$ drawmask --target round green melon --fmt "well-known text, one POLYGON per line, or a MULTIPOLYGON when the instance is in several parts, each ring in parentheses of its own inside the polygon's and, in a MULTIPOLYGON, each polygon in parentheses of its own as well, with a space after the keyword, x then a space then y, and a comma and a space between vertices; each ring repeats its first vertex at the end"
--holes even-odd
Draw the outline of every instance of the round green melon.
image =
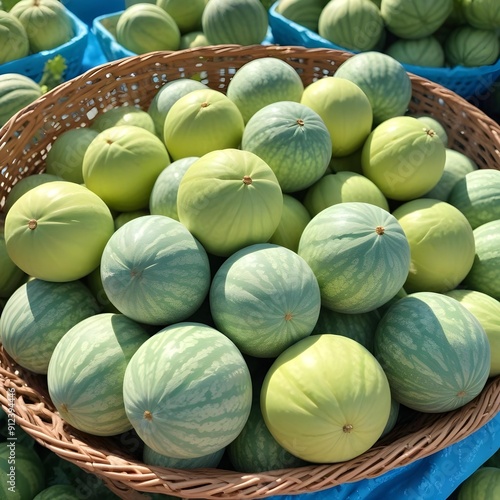
POLYGON ((386 48, 385 53, 389 55, 401 63, 410 65, 436 68, 443 67, 445 63, 445 56, 443 47, 436 37, 431 35, 414 39, 406 39, 402 38, 395 41, 386 48))
POLYGON ((162 141, 154 134, 140 127, 132 125, 121 125, 108 128, 101 132, 91 143, 88 147, 83 158, 82 171, 85 185, 96 194, 112 209, 122 212, 148 208, 150 194, 157 177, 170 162, 168 153, 162 141))
POLYGON ((48 281, 70 281, 82 278, 98 266, 103 249, 114 230, 113 218, 108 207, 97 195, 85 187, 68 181, 54 181, 42 184, 31 189, 17 200, 6 215, 4 232, 7 251, 14 263, 28 275, 48 281))
POLYGON ((77 500, 80 498, 78 490, 76 486, 68 485, 64 484, 58 485, 53 485, 46 488, 39 492, 32 500, 77 500))
POLYGON ((448 201, 448 198, 455 184, 467 174, 477 169, 478 167, 474 160, 460 152, 446 147, 445 155, 446 154, 443 172, 439 181, 433 188, 421 197, 438 199, 442 201, 448 201))
POLYGON ((310 335, 317 321, 321 305, 320 289, 314 273, 304 260, 296 253, 279 245, 265 244, 256 244, 244 248, 231 255, 220 267, 213 278, 210 290, 210 306, 212 317, 218 330, 228 336, 243 353, 256 357, 277 357, 281 352, 294 343, 310 335))
POLYGON ((494 377, 500 374, 500 302, 487 294, 475 290, 459 289, 454 289, 445 293, 447 295, 453 297, 463 305, 476 317, 487 334, 490 345, 491 354, 490 365, 490 377, 494 377))
POLYGON ((500 171, 493 169, 477 169, 468 173, 462 178, 456 182, 448 197, 448 203, 454 206, 462 212, 474 229, 483 224, 495 220, 500 219, 500 171))
POLYGON ((100 271, 100 265, 86 276, 82 278, 83 282, 89 289, 96 300, 99 304, 102 312, 107 312, 118 313, 120 312, 110 301, 104 290, 102 283, 100 271))
POLYGON ((204 9, 206 4, 206 0, 191 0, 187 2, 184 0, 157 0, 156 4, 165 10, 174 20, 182 34, 201 29, 201 21, 204 9))
POLYGON ((134 219, 126 223, 112 235, 104 249, 101 260, 101 276, 103 288, 111 303, 124 314, 141 323, 155 325, 165 325, 183 320, 196 311, 203 301, 210 287, 210 268, 208 258, 203 247, 181 223, 168 217, 159 215, 150 215, 134 219))
POLYGON ((24 194, 32 188, 46 182, 59 181, 63 181, 64 179, 58 175, 51 174, 44 172, 34 175, 29 175, 20 179, 12 186, 11 191, 8 193, 4 207, 6 213, 14 203, 16 201, 24 194))
POLYGON ((353 339, 362 345, 371 352, 373 352, 374 337, 375 331, 381 316, 377 309, 368 312, 351 314, 337 312, 325 307, 321 307, 320 313, 316 324, 312 333, 313 335, 324 334, 330 334, 341 335, 353 339))
POLYGON ((380 321, 375 334, 374 352, 389 380, 393 397, 408 408, 427 413, 438 413, 453 410, 464 405, 476 397, 482 390, 488 378, 490 366, 490 347, 487 335, 476 317, 456 299, 440 293, 430 292, 416 292, 402 298, 392 305, 380 321))
POLYGON ((191 458, 177 458, 168 456, 157 452, 145 444, 142 457, 145 464, 170 468, 180 469, 209 468, 216 468, 219 464, 226 449, 226 446, 209 454, 191 458))
POLYGON ((264 40, 266 36, 268 28, 268 16, 267 11, 260 0, 210 0, 204 8, 201 20, 202 30, 211 45, 228 44, 250 45, 255 44, 261 44, 264 40))
POLYGON ((457 500, 488 500, 496 498, 500 495, 500 468, 494 467, 480 467, 470 476, 461 483, 458 489, 458 493, 457 500))
POLYGON ((181 97, 172 105, 165 119, 163 141, 173 161, 190 156, 201 156, 214 150, 239 147, 244 129, 244 122, 238 107, 222 92, 211 89, 201 89, 192 91, 181 97))
POLYGON ((410 77, 401 63, 388 55, 377 51, 368 51, 355 54, 340 64, 335 74, 336 77, 347 79, 358 85, 369 99, 373 113, 373 124, 377 125, 390 118, 406 114, 411 99, 412 89, 410 77))
POLYGON ((411 262, 409 272, 404 287, 408 293, 428 291, 444 293, 458 286, 470 271, 474 261, 475 247, 473 230, 466 218, 460 211, 448 203, 428 198, 422 198, 407 202, 401 205, 392 212, 393 216, 398 220, 406 235, 411 249, 411 262))
POLYGON ((372 354, 360 344, 349 338, 338 335, 325 334, 307 337, 288 348, 276 359, 266 375, 261 392, 261 407, 264 420, 269 430, 278 443, 290 453, 306 461, 317 463, 334 463, 352 459, 367 451, 381 435, 390 416, 391 395, 388 381, 380 365, 372 354))
POLYGON ((279 0, 279 2, 271 2, 272 4, 276 3, 275 8, 275 12, 288 20, 293 22, 309 30, 317 33, 319 18, 326 3, 324 0, 279 0))
POLYGON ((0 443, 0 497, 5 499, 26 500, 31 500, 41 491, 45 488, 45 473, 43 463, 39 455, 34 451, 32 447, 15 441, 5 441, 0 443))
POLYGON ((292 101, 282 101, 267 105, 255 113, 245 125, 241 142, 241 149, 252 152, 261 158, 271 167, 277 178, 284 193, 293 193, 307 188, 323 176, 328 166, 332 153, 332 143, 329 131, 321 117, 308 106, 292 101))
POLYGON ((500 220, 495 220, 482 225, 473 230, 475 246, 475 254, 471 268, 464 280, 464 284, 467 288, 485 293, 500 301, 500 220))
POLYGON ((77 429, 98 436, 110 436, 119 434, 133 428, 125 412, 123 397, 125 369, 138 348, 151 337, 143 326, 122 314, 100 313, 82 320, 70 329, 58 342, 50 359, 47 372, 47 383, 51 400, 65 422, 77 429))
POLYGON ((116 41, 123 46, 132 52, 138 54, 142 54, 155 51, 176 51, 179 47, 181 33, 173 17, 160 6, 155 4, 139 3, 126 8, 121 14, 116 25, 116 41))
POLYGON ((231 464, 236 471, 247 473, 256 473, 308 465, 307 462, 291 454, 280 445, 272 435, 267 427, 262 415, 259 398, 256 398, 253 403, 251 409, 248 419, 239 435, 227 447, 227 455, 231 464))
POLYGON ((345 156, 351 154, 361 147, 371 131, 373 122, 373 116, 372 107, 366 94, 359 86, 347 79, 335 77, 324 77, 306 86, 302 95, 301 103, 313 109, 323 120, 329 132, 332 145, 332 156, 345 156))
POLYGON ((239 350, 225 335, 213 328, 204 324, 184 322, 165 327, 147 340, 138 350, 128 364, 124 379, 124 397, 126 413, 135 430, 144 443, 158 453, 175 458, 193 458, 213 453, 228 445, 241 432, 250 412, 252 400, 252 386, 249 370, 239 350))
POLYGON ((39 98, 42 94, 42 89, 34 80, 24 75, 16 73, 7 73, 0 76, 0 128, 16 113, 39 98))
POLYGON ((386 197, 394 200, 405 201, 417 198, 425 194, 437 184, 441 178, 446 160, 446 149, 439 137, 419 120, 409 116, 398 116, 386 120, 375 128, 370 134, 364 144, 361 157, 363 174, 369 179, 374 182, 386 197))
POLYGON ((498 3, 494 0, 459 0, 463 15, 468 24, 476 28, 490 30, 495 30, 500 28, 500 12, 498 8, 498 3))
POLYGON ((114 216, 114 221, 115 231, 128 222, 133 219, 147 215, 151 215, 148 209, 142 209, 144 210, 139 210, 128 212, 123 212, 118 214, 114 216))
POLYGON ((288 194, 283 194, 283 207, 280 221, 275 231, 268 241, 273 244, 280 245, 295 252, 297 251, 300 238, 304 229, 310 221, 311 217, 305 206, 296 198, 288 194))
POLYGON ((65 6, 58 0, 21 0, 14 5, 9 12, 13 15, 17 17, 25 29, 28 37, 30 48, 30 52, 37 53, 46 50, 51 50, 68 42, 72 39, 74 34, 72 21, 65 6))
POLYGON ((181 36, 180 45, 180 50, 184 49, 200 47, 204 47, 210 45, 205 35, 202 31, 191 31, 181 36))
POLYGON ((410 247, 403 229, 395 217, 380 207, 364 202, 345 202, 328 207, 314 217, 305 229, 300 240, 298 253, 310 266, 319 282, 323 305, 335 311, 354 314, 371 311, 384 304, 398 292, 407 278, 410 262, 410 247))
POLYGON ((0 222, 0 268, 2 272, 0 276, 0 298, 8 299, 28 278, 26 274, 13 262, 7 251, 4 234, 4 227, 2 222, 0 222))
POLYGON ((436 118, 429 114, 426 113, 422 114, 409 114, 418 119, 428 127, 434 131, 442 141, 446 148, 448 145, 448 135, 447 130, 443 124, 440 119, 436 118))
POLYGON ((336 45, 352 51, 367 51, 375 49, 385 29, 383 19, 379 8, 370 0, 337 0, 334 2, 328 2, 322 10, 318 20, 318 34, 336 45))
POLYGON ((333 157, 332 155, 327 173, 336 173, 346 171, 362 174, 361 157, 362 147, 357 149, 357 150, 350 154, 342 157, 333 157))
POLYGON ((29 53, 29 40, 25 29, 23 25, 16 16, 6 11, 0 10, 0 65, 11 61, 26 57, 29 53))
POLYGON ((248 245, 267 242, 274 233, 281 219, 283 204, 283 195, 277 179, 271 168, 255 154, 237 149, 222 149, 205 154, 190 166, 180 181, 177 200, 178 219, 202 244, 209 253, 221 256, 227 256, 248 245))
POLYGON ((414 39, 424 37, 433 34, 446 20, 453 10, 453 0, 383 0, 381 4, 381 14, 387 28, 392 33, 402 38, 414 39))
POLYGON ((347 171, 341 171, 339 172, 325 175, 307 190, 304 199, 304 204, 311 215, 313 217, 326 208, 339 203, 348 202, 364 202, 373 204, 389 212, 389 205, 387 199, 378 187, 368 178, 358 173, 347 171))
POLYGON ((82 170, 83 158, 88 147, 94 138, 98 135, 98 131, 85 127, 79 127, 64 132, 57 137, 47 154, 45 166, 45 173, 57 176, 65 180, 81 184, 84 182, 82 170))
POLYGON ((154 134, 156 133, 155 125, 152 117, 148 112, 136 107, 132 105, 125 105, 109 109, 109 110, 97 115, 91 125, 91 130, 101 132, 111 127, 122 125, 132 125, 144 128, 146 130, 154 134))
POLYGON ((79 281, 61 283, 41 280, 35 278, 20 286, 11 296, 6 304, 0 320, 1 341, 7 353, 21 366, 35 373, 45 374, 53 351, 56 345, 69 329, 82 320, 100 312, 100 306, 88 288, 79 281))
POLYGON ((446 39, 444 46, 445 56, 447 61, 450 66, 476 67, 496 64, 500 54, 500 41, 498 36, 494 30, 488 30, 476 28, 466 25, 455 28, 446 39))
POLYGON ((156 134, 162 139, 164 136, 164 125, 166 116, 174 103, 181 97, 194 90, 207 89, 208 87, 199 81, 187 78, 181 78, 166 82, 155 94, 147 110, 148 114, 152 117, 155 127, 156 134))
POLYGON ((242 115, 245 123, 259 110, 269 104, 281 101, 289 101, 300 102, 305 87, 295 68, 283 60, 271 57, 262 57, 250 61, 244 64, 237 70, 227 85, 226 94, 229 99, 236 104, 242 115))
POLYGON ((381 437, 383 437, 388 434, 393 430, 397 423, 399 416, 401 406, 400 403, 393 398, 391 398, 391 406, 389 418, 387 422, 386 426, 383 431, 381 437))
POLYGON ((152 215, 163 215, 178 220, 177 205, 177 195, 180 182, 186 171, 200 157, 185 157, 173 162, 164 169, 157 178, 151 192, 149 203, 149 210, 152 215))

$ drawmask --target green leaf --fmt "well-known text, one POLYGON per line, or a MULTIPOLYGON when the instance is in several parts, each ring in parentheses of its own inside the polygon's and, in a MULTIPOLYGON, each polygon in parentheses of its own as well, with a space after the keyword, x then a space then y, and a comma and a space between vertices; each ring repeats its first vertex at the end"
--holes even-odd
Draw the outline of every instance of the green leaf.
POLYGON ((67 67, 65 58, 59 54, 54 57, 54 58, 47 61, 44 67, 43 74, 39 83, 40 86, 44 92, 51 90, 57 86, 64 81, 64 73, 67 67))

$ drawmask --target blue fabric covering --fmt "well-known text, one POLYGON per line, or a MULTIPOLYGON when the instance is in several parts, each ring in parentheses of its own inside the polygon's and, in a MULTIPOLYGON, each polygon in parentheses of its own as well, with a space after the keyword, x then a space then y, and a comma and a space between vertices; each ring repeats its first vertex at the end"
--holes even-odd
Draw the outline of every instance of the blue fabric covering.
MULTIPOLYGON (((295 495, 273 496, 274 500, 404 500, 447 500, 462 482, 495 453, 500 447, 500 413, 486 425, 465 439, 430 456, 386 473, 379 477, 341 485, 317 492, 295 495)), ((98 8, 91 2, 80 0, 64 0, 65 5, 84 21, 91 26, 93 19, 98 16, 124 9, 124 0, 109 0, 98 4, 98 8)), ((83 61, 82 72, 107 62, 95 36, 89 32, 88 46, 83 61)))

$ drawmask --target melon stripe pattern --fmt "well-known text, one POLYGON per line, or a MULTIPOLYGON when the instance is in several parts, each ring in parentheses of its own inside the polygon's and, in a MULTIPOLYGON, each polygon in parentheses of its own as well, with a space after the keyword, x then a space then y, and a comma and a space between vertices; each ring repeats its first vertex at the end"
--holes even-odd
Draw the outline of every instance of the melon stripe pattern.
POLYGON ((159 331, 140 347, 127 366, 124 379, 124 399, 127 416, 141 439, 156 452, 175 458, 192 458, 210 454, 224 447, 236 437, 242 429, 249 415, 252 399, 252 388, 249 370, 241 354, 234 344, 222 333, 206 325, 186 322, 167 327, 159 331))
POLYGON ((417 292, 401 299, 394 304, 381 319, 375 335, 375 346, 374 351, 388 378, 393 397, 402 404, 418 411, 432 413, 449 411, 462 406, 478 395, 483 388, 489 375, 490 359, 490 349, 487 335, 473 314, 453 298, 434 292, 417 292))
POLYGON ((182 469, 189 469, 205 467, 217 467, 225 451, 225 447, 212 453, 198 457, 184 459, 180 458, 173 458, 158 453, 148 446, 144 444, 143 455, 143 460, 145 464, 152 465, 156 465, 164 467, 182 469))

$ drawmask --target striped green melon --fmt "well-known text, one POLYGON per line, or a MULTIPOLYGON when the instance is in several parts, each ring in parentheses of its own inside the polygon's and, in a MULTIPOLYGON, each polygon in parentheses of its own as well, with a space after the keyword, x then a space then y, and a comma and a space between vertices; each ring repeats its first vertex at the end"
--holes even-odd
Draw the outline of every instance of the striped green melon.
POLYGON ((179 49, 180 39, 180 30, 172 16, 165 9, 155 4, 139 3, 130 6, 122 12, 116 25, 116 41, 123 46, 132 52, 139 54, 155 51, 171 51, 179 49))
POLYGON ((89 289, 80 281, 62 283, 46 281, 35 278, 20 286, 11 296, 7 302, 0 318, 1 341, 7 353, 21 366, 33 372, 43 374, 47 373, 48 364, 56 345, 69 329, 84 319, 99 313, 101 308, 89 289))
POLYGON ((456 299, 436 292, 417 292, 402 298, 392 305, 380 321, 375 334, 374 352, 389 380, 393 397, 408 408, 427 413, 436 413, 449 411, 465 405, 480 393, 488 379, 490 366, 490 348, 487 335, 476 317, 456 299))
POLYGON ((403 285, 408 274, 410 259, 410 247, 404 231, 395 217, 385 210, 372 204, 361 202, 345 202, 328 207, 314 217, 305 229, 300 240, 298 253, 310 266, 315 274, 320 286, 323 306, 338 312, 351 313, 368 312, 382 305, 395 295, 403 285))
POLYGON ((152 116, 145 110, 129 104, 112 108, 97 115, 91 125, 90 129, 99 133, 111 127, 122 125, 132 125, 144 128, 146 130, 154 134, 156 133, 155 125, 152 116))
POLYGON ((260 0, 211 0, 206 5, 201 18, 202 29, 211 45, 224 44, 232 44, 249 45, 262 43, 266 36, 268 28, 268 18, 267 11, 260 0))
POLYGON ((202 244, 209 253, 220 256, 227 256, 248 245, 267 242, 274 233, 280 221, 283 207, 283 195, 278 181, 273 171, 263 160, 253 153, 237 149, 222 149, 205 154, 192 164, 182 178, 178 189, 177 206, 179 220, 202 244))
POLYGON ((375 310, 363 313, 349 314, 333 311, 325 307, 322 307, 316 324, 312 333, 313 335, 324 334, 332 334, 341 335, 353 339, 362 345, 371 352, 373 352, 374 341, 374 337, 377 326, 381 316, 377 309, 375 310))
POLYGON ((207 88, 192 91, 181 97, 172 105, 165 119, 163 141, 172 160, 177 160, 185 157, 202 156, 211 151, 228 148, 237 148, 240 144, 244 127, 243 118, 237 106, 223 93, 214 89, 207 88))
POLYGON ((373 124, 377 125, 390 118, 406 114, 412 93, 412 87, 410 78, 402 64, 386 54, 376 51, 366 51, 354 55, 342 62, 335 73, 336 77, 348 79, 359 86, 369 99, 373 112, 373 124))
POLYGON ((199 81, 187 78, 179 78, 179 79, 168 81, 156 92, 147 110, 154 122, 156 134, 162 139, 164 136, 164 124, 167 113, 175 102, 181 97, 193 90, 207 89, 207 86, 199 81))
POLYGON ((124 398, 126 414, 140 438, 156 452, 175 458, 193 458, 213 453, 228 445, 241 431, 249 415, 252 399, 252 386, 248 368, 239 350, 224 334, 204 324, 183 322, 169 326, 159 331, 140 347, 127 366, 124 381, 124 398))
POLYGON ((241 140, 241 149, 252 152, 261 158, 271 167, 277 178, 284 193, 294 193, 307 188, 322 177, 325 173, 332 155, 332 144, 329 131, 320 115, 308 106, 292 101, 281 101, 265 106, 255 113, 246 123, 241 140))
POLYGON ((419 38, 433 34, 445 21, 451 13, 453 9, 453 0, 384 0, 381 4, 381 13, 388 30, 394 34, 402 38, 414 39, 419 38))
POLYGON ((497 2, 494 0, 460 0, 460 4, 462 9, 463 14, 467 23, 476 28, 491 30, 494 30, 500 28, 500 13, 497 2))
POLYGON ((186 33, 181 36, 180 45, 180 50, 184 49, 200 47, 204 47, 210 45, 205 35, 202 31, 192 31, 187 33, 186 33))
POLYGON ((500 220, 496 220, 484 224, 478 227, 473 231, 475 246, 475 254, 472 266, 469 272, 465 277, 463 283, 467 288, 485 293, 500 301, 500 220))
POLYGON ((242 353, 257 357, 276 357, 285 349, 299 340, 310 335, 318 318, 321 304, 320 289, 314 273, 304 260, 294 252, 281 246, 266 243, 247 246, 231 255, 220 267, 213 278, 210 290, 210 308, 216 327, 233 341, 242 353))
POLYGON ((259 398, 256 398, 253 403, 251 409, 248 419, 239 435, 227 446, 227 455, 231 464, 236 471, 247 473, 255 473, 308 465, 307 462, 291 454, 280 445, 272 435, 266 425, 261 411, 259 398))
POLYGON ((320 15, 328 0, 280 0, 276 3, 275 12, 289 20, 306 28, 314 32, 318 32, 318 23, 320 15))
POLYGON ((251 60, 242 65, 234 74, 228 84, 226 90, 226 96, 237 105, 243 117, 245 124, 259 110, 269 104, 281 101, 287 101, 300 102, 304 89, 304 85, 296 69, 285 61, 272 57, 264 57, 251 60))
POLYGON ((445 57, 447 62, 451 67, 458 66, 473 67, 493 65, 497 62, 500 54, 500 41, 495 31, 491 30, 478 29, 468 25, 458 26, 448 35, 444 44, 445 57))
POLYGON ((184 0, 157 0, 156 4, 164 9, 167 13, 171 15, 182 34, 201 29, 201 20, 206 3, 206 0, 191 0, 187 2, 184 0))
POLYGON ((490 345, 491 356, 490 361, 490 377, 500 375, 500 302, 487 294, 473 290, 461 289, 455 289, 445 293, 447 295, 453 297, 468 309, 476 317, 487 334, 490 345))
POLYGON ((78 490, 76 486, 68 485, 53 485, 44 489, 37 494, 32 500, 77 500, 81 498, 78 490))
POLYGON ((328 2, 323 9, 318 20, 318 32, 320 36, 330 41, 334 44, 352 51, 366 51, 374 49, 382 36, 384 31, 384 22, 379 8, 370 0, 337 0, 334 2, 328 2))
POLYGON ((373 181, 362 175, 355 172, 346 171, 342 171, 325 175, 309 188, 306 193, 304 199, 304 204, 311 215, 313 217, 326 208, 333 205, 344 202, 364 202, 373 204, 389 212, 389 205, 386 197, 373 181))
POLYGON ((101 276, 103 288, 110 301, 119 311, 138 322, 154 325, 164 325, 184 320, 198 309, 208 292, 210 284, 210 268, 207 254, 202 246, 180 222, 162 215, 150 215, 133 219, 117 230, 109 240, 103 252, 101 260, 101 276))
POLYGON ((439 68, 445 66, 445 56, 443 47, 436 37, 431 35, 415 39, 405 39, 401 38, 396 40, 386 48, 385 53, 392 57, 403 64, 418 66, 439 68))
POLYGON ((391 398, 391 406, 389 418, 381 436, 382 437, 391 432, 397 424, 401 407, 400 403, 393 398, 391 398))
POLYGON ((34 452, 32 447, 13 441, 0 442, 0 497, 4 499, 27 500, 32 500, 45 486, 45 473, 42 461, 38 454, 34 452))
POLYGON ((292 345, 275 360, 265 377, 260 396, 261 407, 264 420, 273 437, 290 453, 309 462, 324 463, 341 462, 359 456, 370 448, 380 437, 388 421, 391 404, 391 395, 387 377, 375 357, 359 343, 349 338, 338 335, 325 334, 309 336, 292 345))
POLYGON ((470 172, 475 171, 478 167, 474 160, 473 160, 464 154, 450 148, 446 148, 445 153, 445 164, 441 177, 436 185, 422 197, 437 199, 443 201, 447 201, 448 197, 456 182, 461 179, 470 172))
POLYGON ((214 468, 218 466, 227 447, 224 447, 209 454, 191 458, 177 458, 171 457, 158 453, 146 444, 145 443, 142 456, 144 464, 171 468, 182 469, 207 468, 214 468))
POLYGON ((182 158, 173 162, 169 165, 160 173, 155 182, 150 195, 149 204, 149 210, 152 215, 162 215, 179 221, 177 209, 177 195, 180 182, 183 176, 191 164, 195 162, 199 157, 194 156, 182 158))
POLYGON ((445 292, 458 286, 469 272, 473 264, 475 247, 473 230, 464 215, 456 208, 446 202, 427 198, 420 198, 402 204, 392 212, 404 230, 410 245, 411 255, 411 263, 409 271, 404 287, 407 292, 428 291, 445 292))
POLYGON ((293 196, 288 194, 283 194, 283 208, 280 221, 275 231, 268 241, 270 243, 280 245, 296 252, 297 250, 301 235, 304 229, 310 221, 311 217, 307 209, 298 199, 293 196))
POLYGON ((457 500, 491 500, 500 497, 500 468, 494 467, 481 467, 461 483, 458 489, 458 493, 457 500))
POLYGON ((15 291, 20 286, 27 280, 27 276, 12 260, 8 254, 6 247, 4 233, 3 223, 0 221, 0 268, 2 272, 0 276, 0 298, 8 299, 15 291))
POLYGON ((10 13, 0 8, 0 65, 18 59, 26 57, 29 53, 29 40, 25 29, 17 17, 10 13))
POLYGON ((34 187, 48 182, 65 180, 60 176, 44 172, 34 175, 29 175, 18 180, 13 186, 6 199, 4 208, 5 212, 9 211, 12 205, 24 194, 34 187))
POLYGON ((42 89, 34 80, 24 75, 16 73, 7 73, 0 76, 0 127, 4 125, 13 115, 23 108, 30 104, 42 95, 42 89))
POLYGON ((70 329, 61 339, 54 349, 47 371, 47 385, 52 402, 66 422, 75 428, 96 436, 108 436, 120 434, 132 428, 124 409, 123 394, 124 375, 127 364, 140 346, 150 338, 144 326, 121 314, 109 313, 100 313, 82 320, 70 329))
POLYGON ((56 48, 68 42, 72 39, 74 34, 72 21, 65 6, 59 0, 38 0, 35 2, 31 0, 21 0, 12 7, 9 12, 18 18, 25 29, 28 37, 31 53, 35 53, 56 48))
POLYGON ((87 286, 98 303, 101 309, 101 312, 109 312, 118 313, 120 312, 110 301, 105 292, 103 288, 101 276, 100 271, 100 265, 90 273, 82 279, 83 283, 87 286))
POLYGON ((461 179, 456 182, 449 195, 447 201, 462 212, 465 216, 473 229, 485 223, 500 219, 500 171, 493 169, 477 169, 468 173, 461 179))
POLYGON ((4 233, 7 250, 14 263, 29 275, 41 279, 60 282, 77 280, 85 276, 98 266, 105 244, 114 231, 113 218, 109 209, 101 198, 85 187, 69 181, 55 181, 43 183, 31 189, 17 200, 6 215, 4 233))
POLYGON ((98 135, 98 131, 87 127, 78 127, 78 128, 67 130, 60 134, 51 146, 45 161, 45 173, 60 177, 65 180, 81 184, 84 182, 82 170, 83 158, 88 147, 94 138, 98 135))

